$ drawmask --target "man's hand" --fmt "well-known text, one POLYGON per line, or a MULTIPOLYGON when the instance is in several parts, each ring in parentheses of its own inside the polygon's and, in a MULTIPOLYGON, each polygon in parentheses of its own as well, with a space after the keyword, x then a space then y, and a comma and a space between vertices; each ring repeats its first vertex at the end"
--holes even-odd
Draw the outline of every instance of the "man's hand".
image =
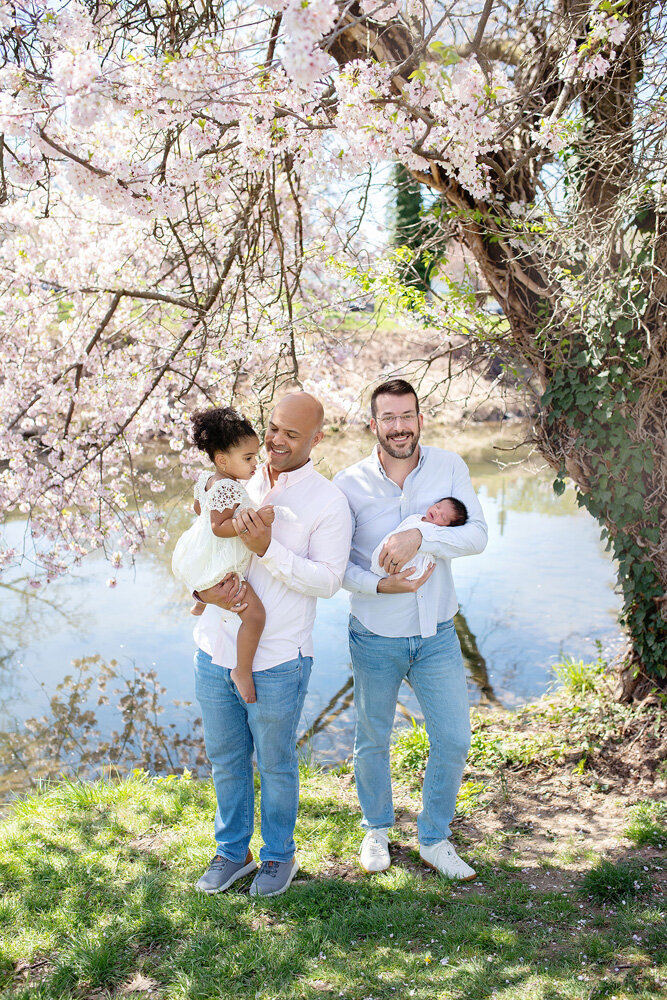
POLYGON ((414 528, 390 536, 380 552, 379 559, 379 565, 387 573, 392 576, 400 573, 417 553, 422 541, 422 535, 418 528, 414 528))
MULTIPOLYGON (((243 600, 245 596, 246 588, 246 583, 241 581, 237 573, 228 573, 220 582, 209 589, 215 597, 215 605, 238 614, 247 608, 247 604, 243 600)), ((208 603, 213 603, 210 599, 208 603)))
POLYGON ((238 536, 249 550, 261 557, 265 554, 271 541, 272 534, 270 525, 265 525, 257 512, 249 509, 239 510, 234 519, 234 525, 238 536))
POLYGON ((411 580, 406 578, 414 571, 414 567, 410 566, 389 576, 379 579, 377 586, 377 592, 388 594, 410 593, 418 590, 429 578, 435 570, 435 563, 433 563, 427 569, 423 575, 415 579, 411 580))

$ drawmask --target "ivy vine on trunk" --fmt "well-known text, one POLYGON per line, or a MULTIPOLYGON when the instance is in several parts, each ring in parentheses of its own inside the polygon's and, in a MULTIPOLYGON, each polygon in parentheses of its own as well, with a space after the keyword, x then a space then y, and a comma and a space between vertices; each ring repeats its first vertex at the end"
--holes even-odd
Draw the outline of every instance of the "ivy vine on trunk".
MULTIPOLYGON (((533 423, 536 444, 556 473, 555 489, 564 489, 564 476, 572 479, 580 503, 597 519, 616 559, 624 602, 622 617, 631 641, 630 664, 636 676, 642 669, 650 684, 664 685, 667 679, 667 340, 667 201, 664 190, 665 89, 664 57, 665 9, 646 0, 628 0, 615 4, 562 1, 547 7, 527 4, 518 13, 488 2, 467 42, 453 30, 453 44, 433 50, 414 48, 423 60, 418 69, 408 61, 409 41, 398 26, 373 33, 351 24, 329 50, 341 63, 368 57, 369 45, 375 59, 396 66, 395 99, 398 105, 411 69, 416 75, 432 60, 454 61, 474 53, 484 69, 498 65, 511 76, 513 89, 525 96, 520 111, 508 121, 494 151, 483 159, 488 183, 485 196, 471 194, 446 164, 446 156, 421 141, 413 147, 430 161, 411 175, 439 195, 438 218, 440 233, 468 248, 489 290, 507 317, 505 329, 479 322, 477 335, 515 374, 527 369, 542 398, 533 423), (603 70, 567 74, 567 62, 601 53, 594 23, 602 16, 624 22, 611 62, 603 70), (545 137, 552 125, 560 130, 557 148, 545 137)), ((421 111, 413 121, 427 138, 429 125, 421 111)))

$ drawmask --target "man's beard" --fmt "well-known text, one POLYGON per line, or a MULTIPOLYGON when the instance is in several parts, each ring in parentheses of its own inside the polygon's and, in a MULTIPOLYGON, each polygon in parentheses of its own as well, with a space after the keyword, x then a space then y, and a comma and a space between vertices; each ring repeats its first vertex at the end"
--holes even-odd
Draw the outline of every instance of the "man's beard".
POLYGON ((387 435, 383 437, 379 431, 377 435, 379 444, 392 458, 403 459, 410 458, 414 453, 419 441, 420 433, 418 428, 417 432, 409 432, 411 438, 399 447, 392 444, 392 439, 387 435))

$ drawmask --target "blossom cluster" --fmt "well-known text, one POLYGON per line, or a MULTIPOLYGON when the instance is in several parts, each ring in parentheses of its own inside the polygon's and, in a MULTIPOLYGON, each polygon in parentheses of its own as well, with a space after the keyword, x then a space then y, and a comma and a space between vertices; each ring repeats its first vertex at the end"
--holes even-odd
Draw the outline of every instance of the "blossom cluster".
POLYGON ((580 74, 582 79, 595 79, 606 75, 614 61, 618 58, 619 50, 626 38, 630 27, 628 20, 602 7, 594 11, 589 21, 586 41, 577 47, 572 41, 564 66, 565 77, 570 77, 575 73, 580 74))
MULTIPOLYGON (((399 160, 412 170, 427 173, 434 162, 474 199, 488 194, 486 161, 498 147, 513 89, 502 70, 480 67, 474 56, 443 63, 431 53, 406 81, 387 63, 370 58, 339 65, 327 54, 350 9, 331 0, 242 0, 226 6, 224 29, 210 30, 201 5, 179 45, 172 45, 166 5, 153 4, 143 31, 138 17, 122 22, 125 5, 64 0, 0 0, 0 32, 31 50, 0 68, 0 132, 4 134, 3 182, 8 190, 0 211, 0 277, 4 323, 0 369, 0 506, 4 515, 28 514, 35 557, 50 580, 95 548, 103 547, 115 569, 134 554, 151 533, 164 543, 169 536, 158 501, 173 470, 191 479, 200 456, 188 443, 188 411, 210 399, 228 401, 240 390, 262 412, 275 386, 290 373, 295 354, 306 354, 322 371, 309 385, 340 403, 329 351, 318 354, 315 332, 342 283, 326 262, 354 252, 355 242, 338 234, 351 231, 337 186, 373 163, 399 160), (147 459, 146 442, 158 440, 166 446, 154 462, 147 459), (166 25, 164 46, 150 31, 162 19, 166 25), (299 295, 299 308, 290 311, 286 304, 299 295)), ((415 7, 366 0, 360 9, 377 26, 415 7)), ((16 545, 0 540, 0 572, 21 556, 16 545)), ((607 19, 598 44, 618 45, 620 28, 607 19)))
POLYGON ((264 0, 263 4, 282 14, 286 35, 282 48, 281 56, 283 65, 290 79, 302 86, 310 86, 333 69, 334 64, 320 46, 323 37, 333 26, 339 12, 334 0, 264 0))

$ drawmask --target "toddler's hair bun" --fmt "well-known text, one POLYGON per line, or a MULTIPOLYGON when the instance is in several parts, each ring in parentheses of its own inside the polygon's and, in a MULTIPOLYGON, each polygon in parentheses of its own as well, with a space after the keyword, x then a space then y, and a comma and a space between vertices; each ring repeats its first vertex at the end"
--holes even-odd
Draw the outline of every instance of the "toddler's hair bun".
POLYGON ((258 436, 245 416, 239 413, 231 407, 218 407, 195 411, 191 417, 193 442, 198 449, 205 452, 212 462, 217 451, 225 452, 245 439, 258 436))
POLYGON ((208 411, 211 412, 219 412, 221 420, 237 420, 235 421, 246 419, 231 407, 222 407, 217 409, 217 411, 208 411))

